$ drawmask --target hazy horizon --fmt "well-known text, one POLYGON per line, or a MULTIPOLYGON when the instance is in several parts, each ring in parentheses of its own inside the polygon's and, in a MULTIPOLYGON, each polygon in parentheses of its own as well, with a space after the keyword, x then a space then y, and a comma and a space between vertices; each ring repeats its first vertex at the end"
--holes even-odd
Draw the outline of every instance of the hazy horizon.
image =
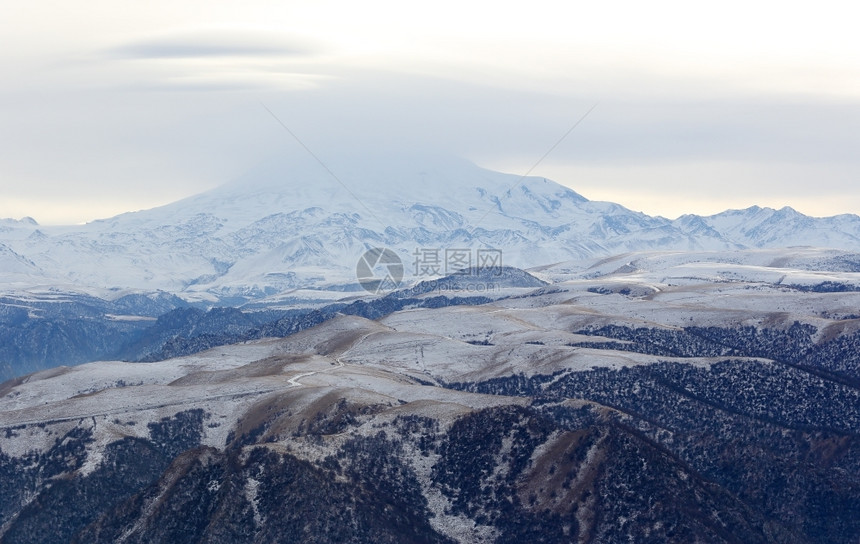
MULTIPOLYGON (((22 220, 31 219, 37 222, 40 226, 51 227, 79 226, 116 217, 123 214, 139 212, 161 207, 222 187, 245 181, 251 182, 258 180, 269 186, 271 182, 261 170, 265 170, 266 165, 272 163, 281 163, 282 168, 294 164, 303 163, 304 169, 297 168, 296 183, 302 183, 306 178, 301 174, 309 171, 313 172, 311 177, 316 184, 322 181, 330 185, 331 190, 344 193, 355 192, 360 193, 368 189, 363 185, 368 180, 353 174, 363 165, 372 171, 377 161, 384 159, 386 155, 377 154, 369 160, 353 162, 354 167, 345 171, 344 166, 349 163, 342 155, 326 157, 325 166, 321 165, 311 156, 302 157, 300 161, 293 161, 279 157, 270 157, 251 166, 246 172, 213 187, 205 187, 199 190, 160 202, 136 207, 124 208, 130 203, 125 200, 116 203, 116 213, 77 221, 64 221, 60 218, 65 211, 61 210, 58 215, 49 215, 48 217, 57 219, 45 221, 31 214, 12 217, 0 217, 0 219, 22 220), (331 177, 332 172, 338 179, 331 177), (326 170, 331 169, 331 173, 326 170)), ((498 171, 521 178, 515 185, 523 185, 543 179, 547 179, 570 189, 590 201, 612 201, 634 211, 642 211, 647 214, 673 220, 683 215, 696 212, 683 211, 675 215, 669 216, 656 213, 650 213, 633 205, 615 200, 595 198, 576 189, 549 177, 531 173, 526 177, 522 177, 525 173, 498 169, 498 171)), ((712 212, 696 214, 706 216, 728 211, 745 209, 755 206, 778 209, 788 206, 813 217, 823 217, 813 213, 809 213, 788 204, 769 205, 751 201, 748 205, 719 208, 712 212)), ((443 160, 447 157, 435 154, 423 157, 425 162, 416 161, 414 165, 426 165, 430 159, 443 160)), ((482 168, 487 167, 465 159, 482 168)), ((450 158, 464 159, 451 154, 450 158)), ((290 183, 289 178, 281 178, 290 183)), ((419 171, 416 167, 416 180, 419 171)), ((412 157, 421 155, 413 153, 412 157)), ((281 171, 287 175, 285 170, 281 171)))
POLYGON ((860 42, 844 3, 828 2, 818 5, 723 3, 717 10, 682 2, 579 4, 538 3, 528 7, 483 3, 443 3, 424 10, 392 2, 351 3, 323 2, 306 5, 153 2, 138 6, 93 1, 84 9, 52 0, 9 6, 0 25, 5 46, 0 56, 3 77, 0 136, 0 217, 33 217, 42 224, 74 224, 165 204, 233 180, 266 156, 304 151, 267 111, 267 107, 321 159, 345 149, 425 150, 465 157, 483 167, 521 175, 558 142, 558 146, 530 173, 562 183, 591 200, 610 200, 637 211, 672 218, 685 213, 709 214, 752 206, 791 207, 814 217, 860 212, 857 182, 860 136, 860 42), (559 140, 594 104, 599 104, 565 139, 559 140))

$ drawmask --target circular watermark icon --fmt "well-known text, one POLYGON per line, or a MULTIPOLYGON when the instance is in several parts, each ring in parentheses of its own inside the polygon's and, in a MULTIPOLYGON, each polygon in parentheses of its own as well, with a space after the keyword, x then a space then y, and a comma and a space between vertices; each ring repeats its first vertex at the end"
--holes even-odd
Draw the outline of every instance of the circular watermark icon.
POLYGON ((395 252, 387 248, 372 248, 365 252, 358 261, 356 268, 356 276, 360 285, 369 293, 378 294, 391 291, 399 287, 404 275, 404 267, 400 258, 395 252))

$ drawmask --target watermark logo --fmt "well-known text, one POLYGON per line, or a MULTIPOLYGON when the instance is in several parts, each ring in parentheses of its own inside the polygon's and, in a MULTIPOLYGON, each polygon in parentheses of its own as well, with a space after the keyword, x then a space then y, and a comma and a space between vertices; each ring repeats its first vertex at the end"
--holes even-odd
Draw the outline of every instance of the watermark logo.
MULTIPOLYGON (((468 291, 482 292, 498 289, 498 284, 484 282, 489 276, 500 276, 503 270, 501 250, 458 248, 449 249, 435 248, 416 248, 412 254, 413 275, 418 278, 428 278, 430 282, 422 282, 419 287, 422 291, 431 286, 430 290, 468 291), (453 281, 453 278, 462 276, 480 276, 476 283, 465 283, 461 280, 453 281), (443 275, 450 277, 447 281, 433 279, 443 275)), ((387 293, 400 287, 404 274, 404 266, 400 258, 393 250, 386 248, 372 248, 364 253, 357 263, 356 276, 362 288, 373 294, 387 293)))
POLYGON ((374 294, 379 294, 391 291, 399 287, 404 275, 404 267, 400 258, 395 252, 387 248, 372 248, 364 253, 358 261, 356 269, 356 276, 361 286, 367 291, 374 294))
POLYGON ((478 249, 474 251, 468 248, 417 248, 413 253, 413 265, 414 275, 418 277, 445 275, 470 275, 478 272, 500 274, 502 269, 502 251, 497 249, 478 249))

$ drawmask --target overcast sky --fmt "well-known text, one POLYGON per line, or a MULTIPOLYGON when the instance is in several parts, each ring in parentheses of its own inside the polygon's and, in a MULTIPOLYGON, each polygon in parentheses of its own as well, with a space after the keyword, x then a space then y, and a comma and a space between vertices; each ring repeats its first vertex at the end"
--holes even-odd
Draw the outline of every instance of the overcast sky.
POLYGON ((0 217, 32 216, 44 224, 77 223, 161 204, 228 182, 270 156, 304 152, 263 108, 264 103, 322 159, 345 148, 424 149, 463 156, 483 166, 522 175, 594 105, 598 105, 532 173, 564 183, 589 199, 615 201, 635 210, 672 218, 684 213, 709 214, 752 205, 789 206, 815 216, 860 212, 860 34, 852 2, 670 2, 652 1, 532 2, 260 1, 85 1, 6 0, 0 20, 0 217))

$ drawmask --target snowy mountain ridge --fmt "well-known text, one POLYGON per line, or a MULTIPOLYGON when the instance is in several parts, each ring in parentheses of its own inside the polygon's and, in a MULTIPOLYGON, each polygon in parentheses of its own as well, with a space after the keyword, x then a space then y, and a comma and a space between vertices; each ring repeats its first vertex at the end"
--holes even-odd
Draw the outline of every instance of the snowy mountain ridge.
POLYGON ((311 160, 272 161, 223 186, 162 207, 130 213, 76 227, 43 227, 30 220, 0 220, 0 288, 9 289, 45 285, 67 285, 103 289, 162 290, 193 300, 253 299, 294 289, 355 282, 355 266, 362 253, 372 247, 391 247, 404 263, 406 281, 418 280, 415 252, 424 249, 467 251, 473 260, 478 249, 500 249, 504 264, 522 268, 634 251, 708 251, 805 246, 860 250, 860 217, 848 214, 827 218, 810 218, 788 207, 777 210, 755 206, 706 217, 687 214, 675 220, 649 216, 613 203, 590 201, 570 189, 543 178, 527 178, 485 170, 461 159, 400 157, 396 159, 340 159, 323 166, 311 160))

